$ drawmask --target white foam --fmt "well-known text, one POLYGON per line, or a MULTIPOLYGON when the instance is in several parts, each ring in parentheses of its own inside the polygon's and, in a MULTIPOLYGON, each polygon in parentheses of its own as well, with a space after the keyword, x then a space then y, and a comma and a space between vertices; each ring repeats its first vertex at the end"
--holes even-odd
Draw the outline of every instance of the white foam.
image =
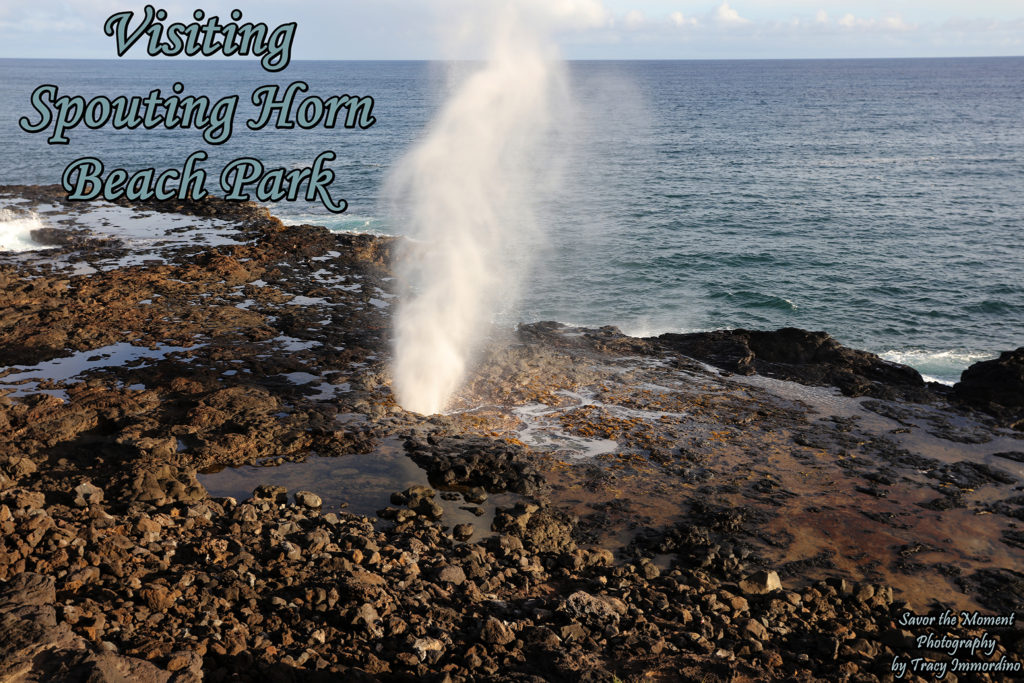
MULTIPOLYGON (((554 407, 537 402, 514 408, 513 413, 523 424, 516 438, 536 450, 547 451, 572 459, 588 459, 622 450, 617 441, 610 439, 585 437, 565 431, 561 418, 568 412, 588 406, 594 406, 615 419, 625 420, 637 418, 649 423, 664 419, 684 419, 688 417, 688 413, 650 410, 601 401, 595 392, 586 390, 577 391, 557 390, 556 394, 568 400, 569 405, 554 407)), ((642 383, 634 386, 647 391, 671 396, 675 391, 671 386, 649 383, 642 383)), ((614 370, 624 371, 627 369, 610 366, 614 370)))
POLYGON ((20 252, 54 248, 51 246, 40 245, 31 238, 31 231, 46 227, 36 213, 24 214, 19 214, 4 208, 0 208, 0 251, 20 252))
MULTIPOLYGON (((271 208, 285 226, 312 225, 325 227, 332 232, 339 233, 370 234, 385 236, 389 236, 386 223, 381 217, 345 213, 340 215, 329 215, 309 213, 286 215, 282 215, 272 206, 271 208)), ((288 207, 284 207, 284 211, 288 211, 288 207)))
POLYGON ((994 358, 992 354, 964 349, 942 350, 937 351, 926 349, 916 348, 901 350, 889 350, 878 354, 883 359, 909 366, 919 371, 926 380, 951 385, 957 382, 963 370, 977 362, 994 358))
POLYGON ((301 295, 295 295, 292 299, 285 303, 289 305, 307 306, 324 305, 333 305, 324 298, 320 297, 309 297, 301 295))
POLYGON ((309 350, 321 346, 323 342, 312 340, 304 340, 285 335, 280 335, 272 340, 281 346, 284 351, 296 351, 309 350))

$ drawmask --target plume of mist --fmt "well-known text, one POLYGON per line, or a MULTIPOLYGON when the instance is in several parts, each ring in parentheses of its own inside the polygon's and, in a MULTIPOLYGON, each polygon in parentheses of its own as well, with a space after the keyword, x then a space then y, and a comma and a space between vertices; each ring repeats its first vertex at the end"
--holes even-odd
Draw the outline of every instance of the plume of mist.
POLYGON ((518 295, 530 253, 540 248, 544 236, 535 211, 538 190, 551 191, 557 176, 559 115, 569 109, 564 67, 550 33, 568 20, 589 21, 600 18, 600 5, 590 1, 561 0, 549 4, 521 0, 500 5, 481 3, 460 28, 464 37, 486 41, 487 58, 459 80, 424 136, 393 169, 386 189, 396 221, 407 238, 397 254, 396 271, 404 292, 395 314, 393 388, 398 403, 408 410, 428 414, 442 411, 464 380, 497 309, 510 307, 518 295))

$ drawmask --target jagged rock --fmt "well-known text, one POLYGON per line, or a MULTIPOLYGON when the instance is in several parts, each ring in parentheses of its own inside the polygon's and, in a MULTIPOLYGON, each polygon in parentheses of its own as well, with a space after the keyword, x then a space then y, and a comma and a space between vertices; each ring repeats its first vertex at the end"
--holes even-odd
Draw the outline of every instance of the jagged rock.
POLYGON ((581 591, 577 591, 564 600, 558 607, 558 611, 562 612, 579 621, 593 621, 603 624, 618 622, 620 616, 626 612, 626 605, 616 598, 608 596, 597 596, 581 591))
POLYGON ((492 616, 485 621, 481 629, 480 638, 483 642, 500 645, 505 645, 515 640, 515 634, 507 625, 500 620, 492 616))
POLYGON ((1008 426, 1019 427, 1024 423, 1024 347, 1020 347, 1015 350, 1004 352, 996 359, 976 363, 963 371, 960 381, 954 385, 954 391, 957 397, 964 401, 993 413, 1000 421, 1008 426))
POLYGON ((491 528, 495 531, 513 535, 521 539, 524 546, 536 552, 571 552, 576 546, 572 538, 574 522, 566 513, 549 507, 542 508, 534 504, 519 503, 510 508, 498 508, 491 528))
POLYGON ((288 500, 286 487, 274 485, 260 485, 253 490, 252 499, 269 501, 278 504, 287 504, 288 500))
POLYGON ((919 395, 926 385, 919 373, 910 367, 883 360, 874 354, 845 347, 824 332, 812 332, 795 328, 783 328, 773 331, 757 331, 740 329, 684 334, 666 333, 656 339, 666 347, 729 371, 748 375, 756 372, 807 384, 836 386, 845 394, 853 396, 868 395, 880 398, 894 398, 905 394, 919 395))
POLYGON ((166 668, 172 675, 171 683, 200 683, 203 679, 203 673, 202 669, 203 659, 196 651, 179 651, 171 654, 167 663, 166 668))
POLYGON ((78 642, 65 622, 58 623, 55 609, 56 593, 54 577, 33 573, 19 573, 0 588, 0 680, 15 680, 28 674, 35 666, 34 662, 42 653, 71 647, 78 642))
POLYGON ((744 623, 743 628, 744 632, 750 636, 762 640, 767 640, 769 636, 769 633, 762 623, 756 619, 749 619, 744 623))
POLYGON ((742 580, 739 584, 740 588, 744 593, 754 595, 769 593, 773 591, 782 589, 782 584, 776 571, 764 571, 762 570, 754 573, 742 580))
POLYGON ((418 638, 413 643, 413 648, 421 660, 426 660, 435 653, 440 654, 445 650, 443 642, 436 638, 418 638))
POLYGON ((37 491, 21 488, 16 488, 5 492, 6 499, 15 509, 23 509, 34 510, 43 508, 46 503, 46 498, 44 493, 37 491))
POLYGON ((130 681, 134 683, 167 683, 171 678, 171 673, 162 669, 151 663, 141 659, 119 655, 111 652, 93 653, 85 658, 76 668, 76 674, 83 680, 99 683, 118 683, 122 681, 130 681))
POLYGON ((86 507, 98 504, 102 502, 104 494, 102 489, 93 485, 91 482, 87 481, 80 484, 73 489, 76 496, 74 502, 78 507, 86 507))
POLYGON ((11 456, 13 457, 0 458, 0 471, 15 480, 35 473, 38 469, 34 461, 26 457, 20 456, 11 456))
POLYGON ((128 494, 129 499, 161 506, 177 502, 194 503, 206 498, 206 490, 198 481, 193 470, 177 470, 166 464, 149 466, 138 471, 129 483, 128 494))
POLYGON ((439 569, 436 575, 439 582, 452 584, 457 586, 463 584, 466 580, 466 575, 464 571, 461 567, 454 565, 445 565, 439 569))

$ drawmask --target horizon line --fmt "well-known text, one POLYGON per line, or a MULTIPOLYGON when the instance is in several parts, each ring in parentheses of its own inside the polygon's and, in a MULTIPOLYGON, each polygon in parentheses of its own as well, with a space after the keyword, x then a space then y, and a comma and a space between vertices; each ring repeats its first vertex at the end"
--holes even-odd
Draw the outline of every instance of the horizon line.
MULTIPOLYGON (((1017 59, 1024 58, 1024 53, 1013 55, 954 55, 930 56, 817 57, 691 57, 605 58, 598 57, 564 58, 565 62, 666 62, 681 61, 704 62, 739 61, 870 61, 915 60, 980 59, 1017 59)), ((17 57, 0 56, 0 60, 19 61, 92 61, 115 62, 180 61, 199 58, 206 61, 227 62, 260 62, 260 57, 223 57, 194 55, 190 56, 162 56, 136 57, 17 57)), ((300 59, 292 58, 289 63, 304 62, 485 62, 486 58, 449 59, 445 58, 348 58, 326 59, 300 59)))

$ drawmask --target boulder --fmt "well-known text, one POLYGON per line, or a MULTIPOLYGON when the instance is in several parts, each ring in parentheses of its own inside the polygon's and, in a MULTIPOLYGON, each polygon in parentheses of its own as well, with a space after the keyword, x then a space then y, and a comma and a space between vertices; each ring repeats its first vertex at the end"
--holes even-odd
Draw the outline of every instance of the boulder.
POLYGON ((754 573, 742 580, 739 585, 741 590, 746 594, 763 594, 782 589, 782 584, 776 571, 766 571, 762 570, 754 573))
POLYGON ((1024 426, 1024 347, 1020 347, 1015 350, 1003 352, 998 358, 977 363, 964 370, 960 381, 954 387, 955 395, 962 401, 992 413, 1004 424, 1018 429, 1024 426))

